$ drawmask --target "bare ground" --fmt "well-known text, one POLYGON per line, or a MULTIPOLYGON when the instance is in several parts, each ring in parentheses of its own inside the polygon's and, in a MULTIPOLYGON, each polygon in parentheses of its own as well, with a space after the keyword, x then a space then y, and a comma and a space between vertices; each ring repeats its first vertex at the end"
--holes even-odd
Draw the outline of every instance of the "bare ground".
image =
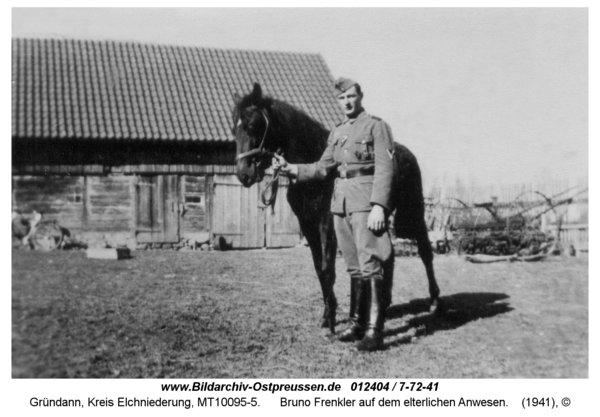
MULTIPOLYGON (((427 313, 427 286, 424 269, 418 258, 397 258, 393 305, 386 326, 386 349, 376 353, 361 353, 317 327, 322 310, 321 294, 307 247, 264 251, 196 252, 153 251, 134 253, 132 259, 117 261, 87 259, 83 251, 43 252, 12 251, 12 355, 13 377, 58 378, 542 378, 588 378, 588 259, 557 257, 534 263, 471 264, 456 256, 437 256, 434 262, 446 312, 438 316, 427 313)), ((347 317, 349 286, 342 259, 338 259, 336 292, 340 302, 338 331, 344 328, 347 317)))

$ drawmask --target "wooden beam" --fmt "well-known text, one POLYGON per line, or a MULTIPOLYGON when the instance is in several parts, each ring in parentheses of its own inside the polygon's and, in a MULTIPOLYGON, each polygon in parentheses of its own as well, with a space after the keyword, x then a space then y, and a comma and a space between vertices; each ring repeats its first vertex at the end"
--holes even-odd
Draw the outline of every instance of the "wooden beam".
POLYGON ((40 174, 44 175, 51 174, 63 175, 80 174, 91 174, 102 175, 110 173, 125 174, 139 174, 143 173, 166 174, 184 174, 188 173, 197 174, 212 174, 216 173, 221 174, 235 174, 237 168, 233 165, 214 165, 178 164, 167 165, 163 164, 150 164, 107 166, 95 164, 93 165, 30 165, 12 166, 12 175, 33 174, 40 174))

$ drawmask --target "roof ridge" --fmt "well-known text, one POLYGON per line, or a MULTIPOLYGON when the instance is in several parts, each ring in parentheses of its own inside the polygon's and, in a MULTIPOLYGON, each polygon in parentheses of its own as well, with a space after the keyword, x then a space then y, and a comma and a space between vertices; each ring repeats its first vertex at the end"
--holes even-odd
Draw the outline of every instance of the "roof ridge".
POLYGON ((288 55, 322 56, 320 52, 285 51, 271 50, 234 48, 212 47, 192 45, 187 45, 168 43, 164 43, 153 41, 124 40, 118 39, 99 39, 87 38, 65 37, 13 37, 12 40, 55 41, 93 43, 110 43, 130 45, 143 45, 176 48, 194 48, 212 51, 250 52, 255 53, 276 54, 280 53, 288 55))

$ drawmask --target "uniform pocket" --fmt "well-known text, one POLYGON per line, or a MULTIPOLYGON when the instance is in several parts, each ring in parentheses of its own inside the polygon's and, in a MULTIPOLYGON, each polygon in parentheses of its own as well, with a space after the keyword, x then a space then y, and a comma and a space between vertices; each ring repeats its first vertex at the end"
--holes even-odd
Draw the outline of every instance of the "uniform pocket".
POLYGON ((364 135, 360 141, 356 141, 357 146, 359 150, 361 157, 360 159, 367 161, 374 159, 374 153, 373 138, 369 135, 364 135))

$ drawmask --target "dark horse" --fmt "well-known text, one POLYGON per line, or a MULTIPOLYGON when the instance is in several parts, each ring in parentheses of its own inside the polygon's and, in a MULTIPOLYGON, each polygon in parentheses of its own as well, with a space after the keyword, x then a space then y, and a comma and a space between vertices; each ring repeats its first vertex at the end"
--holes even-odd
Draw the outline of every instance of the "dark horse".
MULTIPOLYGON (((284 102, 264 96, 259 84, 255 83, 251 93, 243 97, 236 96, 233 114, 233 130, 237 143, 237 175, 244 188, 262 180, 275 152, 282 152, 289 163, 304 164, 317 162, 326 148, 329 131, 302 111, 284 102)), ((337 302, 334 291, 335 275, 336 242, 330 205, 334 186, 334 178, 325 181, 304 183, 289 183, 287 198, 311 249, 314 265, 321 287, 325 306, 321 325, 334 331, 337 302)), ((439 290, 433 271, 433 255, 424 218, 424 204, 420 170, 415 157, 406 147, 396 143, 396 172, 394 190, 394 227, 397 237, 416 239, 419 254, 425 265, 428 279, 432 310, 438 306, 439 290)), ((389 279, 388 291, 391 291, 391 279, 389 279)))

